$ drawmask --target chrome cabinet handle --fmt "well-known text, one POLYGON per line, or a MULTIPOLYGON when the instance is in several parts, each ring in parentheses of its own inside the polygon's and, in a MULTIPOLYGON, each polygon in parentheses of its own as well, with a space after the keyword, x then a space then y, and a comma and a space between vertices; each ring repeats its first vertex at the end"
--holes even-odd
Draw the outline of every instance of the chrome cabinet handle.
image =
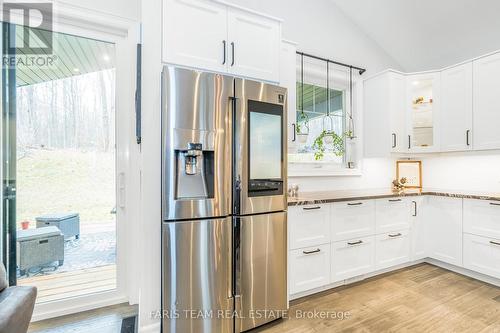
POLYGON ((489 204, 493 206, 500 206, 500 203, 494 203, 490 202, 489 204))
POLYGON ((491 244, 495 245, 500 246, 500 242, 490 241, 491 244))
POLYGON ((320 206, 316 206, 314 207, 303 207, 303 210, 317 210, 322 208, 320 206))
POLYGON ((469 146, 470 146, 469 136, 470 132, 470 130, 467 130, 466 133, 466 145, 469 146))
POLYGON ((411 149, 411 135, 408 135, 408 149, 411 149))
POLYGON ((364 204, 361 202, 356 202, 358 203, 347 203, 348 206, 356 206, 364 204))
POLYGON ((416 217, 417 215, 417 203, 416 201, 412 201, 412 202, 414 206, 414 214, 412 216, 416 217))
POLYGON ((397 137, 396 133, 392 133, 393 141, 392 148, 396 148, 397 144, 397 137))
POLYGON ((390 199, 387 201, 392 202, 400 202, 403 200, 401 199, 390 199))
POLYGON ((296 124, 294 123, 292 124, 293 128, 293 137, 292 142, 295 142, 296 140, 296 124))
POLYGON ((319 253, 321 251, 318 247, 316 250, 308 251, 303 251, 303 254, 309 255, 310 254, 319 253))
POLYGON ((358 245, 363 243, 363 241, 361 240, 354 242, 348 242, 347 244, 352 246, 353 245, 358 245))
POLYGON ((223 45, 223 60, 222 64, 224 65, 226 62, 226 40, 224 40, 222 41, 223 45))
POLYGON ((392 238, 399 237, 403 235, 400 233, 396 233, 398 234, 389 234, 388 236, 392 238))
POLYGON ((234 66, 235 62, 235 47, 234 42, 231 42, 232 52, 232 59, 231 66, 234 66))

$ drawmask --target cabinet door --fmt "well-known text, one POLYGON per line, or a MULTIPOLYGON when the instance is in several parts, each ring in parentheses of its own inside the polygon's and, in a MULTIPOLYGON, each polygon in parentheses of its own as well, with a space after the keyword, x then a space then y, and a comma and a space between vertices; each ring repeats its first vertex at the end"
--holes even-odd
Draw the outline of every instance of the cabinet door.
POLYGON ((407 115, 406 119, 407 127, 407 133, 406 144, 409 152, 416 153, 426 153, 439 151, 440 145, 440 134, 439 136, 440 120, 439 114, 440 108, 440 73, 430 73, 426 74, 421 74, 411 75, 407 77, 407 115))
POLYGON ((375 234, 375 205, 373 200, 369 200, 365 201, 355 201, 334 203, 332 207, 332 216, 331 221, 332 239, 333 241, 346 240, 358 237, 364 237, 375 234))
POLYGON ((497 125, 500 124, 500 105, 498 101, 500 81, 500 52, 493 55, 479 59, 473 62, 473 103, 474 107, 473 120, 473 146, 475 150, 496 149, 500 149, 500 132, 497 125))
POLYGON ((389 101, 390 105, 391 149, 392 152, 407 152, 406 137, 406 78, 404 75, 397 73, 390 73, 390 80, 389 85, 390 97, 389 101))
POLYGON ((498 239, 488 238, 464 233, 464 267, 468 269, 492 276, 496 278, 500 278, 500 240, 498 239))
POLYGON ((381 234, 376 236, 376 270, 383 269, 408 262, 410 261, 410 235, 409 230, 401 230, 396 232, 381 234))
POLYGON ((441 151, 463 151, 472 149, 472 74, 472 63, 467 63, 462 65, 445 70, 441 72, 442 91, 441 96, 441 122, 443 125, 440 130, 441 136, 441 151))
POLYGON ((430 242, 429 257, 451 264, 462 267, 462 199, 439 197, 433 197, 429 199, 429 231, 428 235, 430 242))
POLYGON ((332 248, 331 281, 332 283, 347 279, 364 274, 366 274, 374 270, 375 250, 375 239, 374 236, 360 238, 332 243, 332 248))
POLYGON ((427 257, 427 246, 428 238, 427 234, 428 230, 427 225, 425 222, 427 220, 426 213, 426 208, 425 206, 426 198, 422 197, 416 197, 412 198, 411 205, 411 253, 412 260, 418 260, 423 259, 427 257))
POLYGON ((229 60, 229 53, 230 47, 227 38, 227 6, 206 0, 164 0, 163 13, 163 62, 221 72, 226 72, 229 60))
POLYGON ((464 232, 481 236, 500 239, 500 201, 492 201, 468 199, 464 199, 463 207, 464 221, 464 232))
POLYGON ((410 217, 409 200, 402 198, 390 198, 388 199, 380 199, 376 200, 376 233, 378 234, 407 229, 410 227, 409 222, 410 217))
POLYGON ((288 219, 290 239, 289 242, 290 249, 296 249, 330 243, 330 205, 308 205, 306 206, 298 206, 290 207, 288 213, 288 219))
POLYGON ((260 16, 234 8, 229 8, 228 13, 228 21, 229 51, 229 72, 236 75, 274 82, 279 82, 279 64, 281 37, 281 22, 260 16))
POLYGON ((286 41, 282 41, 281 44, 280 67, 280 86, 287 88, 287 104, 288 110, 287 114, 288 146, 288 151, 291 153, 295 152, 297 139, 296 132, 296 78, 296 44, 286 41))
POLYGON ((301 249, 290 251, 289 255, 290 265, 290 293, 294 294, 321 287, 330 283, 330 244, 320 246, 301 249))
POLYGON ((363 120, 364 124, 363 128, 364 134, 364 155, 366 158, 379 157, 389 157, 393 145, 391 141, 391 132, 390 123, 386 120, 391 116, 387 104, 390 98, 389 87, 389 73, 385 73, 363 81, 363 101, 364 113, 363 120))

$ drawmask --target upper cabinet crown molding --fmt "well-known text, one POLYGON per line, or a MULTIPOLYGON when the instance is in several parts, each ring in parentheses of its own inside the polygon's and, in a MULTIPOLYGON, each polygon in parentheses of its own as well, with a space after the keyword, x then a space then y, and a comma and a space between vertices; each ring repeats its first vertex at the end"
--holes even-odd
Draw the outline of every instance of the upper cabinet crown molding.
POLYGON ((281 21, 271 17, 230 5, 222 1, 196 0, 163 0, 163 62, 178 65, 257 79, 272 82, 279 82, 279 65, 281 38, 281 21))

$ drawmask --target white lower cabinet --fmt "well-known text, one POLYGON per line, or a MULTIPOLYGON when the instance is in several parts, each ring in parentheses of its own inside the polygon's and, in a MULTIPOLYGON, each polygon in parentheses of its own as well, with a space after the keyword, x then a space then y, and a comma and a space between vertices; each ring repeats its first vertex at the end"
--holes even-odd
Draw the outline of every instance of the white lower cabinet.
POLYGON ((465 268, 491 276, 496 278, 500 278, 500 240, 464 233, 464 257, 463 259, 465 268))
POLYGON ((464 199, 463 207, 464 219, 464 232, 472 234, 500 239, 500 201, 492 201, 469 199, 464 199))
POLYGON ((376 233, 386 233, 395 230, 408 229, 410 226, 409 201, 405 198, 390 198, 386 199, 380 199, 376 200, 376 233))
POLYGON ((429 197, 428 233, 429 241, 429 249, 428 256, 435 259, 457 266, 462 266, 462 240, 463 236, 462 217, 462 199, 446 197, 429 197))
POLYGON ((305 205, 290 207, 289 210, 288 220, 290 233, 289 245, 291 249, 296 249, 329 243, 330 243, 330 204, 324 205, 305 205))
POLYGON ((427 232, 427 224, 425 223, 426 217, 426 213, 425 206, 426 198, 421 196, 412 198, 410 211, 411 213, 410 221, 411 239, 411 260, 419 260, 423 259, 427 257, 427 247, 426 245, 428 241, 427 232))
POLYGON ((363 201, 354 201, 334 203, 332 207, 332 217, 331 221, 332 239, 334 241, 346 240, 358 237, 364 237, 375 234, 375 204, 374 200, 367 200, 363 201))
POLYGON ((290 278, 290 293, 294 294, 321 287, 330 283, 330 265, 331 257, 330 244, 327 244, 308 248, 293 250, 289 252, 290 278))
POLYGON ((411 243, 409 230, 402 230, 383 234, 381 234, 376 236, 376 253, 375 266, 377 270, 391 267, 396 265, 403 264, 410 261, 410 247, 411 243))
POLYGON ((359 238, 332 243, 331 268, 331 281, 332 283, 347 279, 373 271, 374 267, 375 253, 375 239, 374 235, 369 237, 359 238))

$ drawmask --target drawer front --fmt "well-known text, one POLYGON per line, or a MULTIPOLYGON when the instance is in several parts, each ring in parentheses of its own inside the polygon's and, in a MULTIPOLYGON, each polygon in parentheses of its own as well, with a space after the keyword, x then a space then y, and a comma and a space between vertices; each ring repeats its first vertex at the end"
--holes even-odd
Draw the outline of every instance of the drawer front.
POLYGON ((330 283, 330 244, 295 250, 289 252, 290 288, 290 293, 294 294, 321 287, 330 283))
POLYGON ((408 229, 410 226, 410 215, 411 217, 410 201, 402 198, 391 198, 387 199, 380 199, 376 200, 376 233, 381 234, 404 229, 408 229))
POLYGON ((375 206, 374 201, 349 201, 351 202, 334 203, 332 209, 332 216, 331 220, 332 226, 332 240, 334 241, 347 240, 360 237, 364 237, 375 234, 375 206))
POLYGON ((488 275, 496 278, 500 278, 500 239, 487 238, 475 235, 464 233, 464 267, 468 269, 488 275))
POLYGON ((290 249, 297 249, 330 243, 330 205, 316 205, 298 206, 290 207, 288 214, 289 235, 290 235, 289 243, 290 249))
POLYGON ((410 261, 410 252, 411 242, 409 230, 402 230, 400 231, 382 234, 376 236, 376 269, 384 269, 393 266, 406 263, 410 261))
POLYGON ((360 275, 368 273, 374 270, 375 250, 375 236, 359 238, 332 243, 332 254, 331 258, 332 262, 331 269, 332 283, 351 278, 360 275))
POLYGON ((500 239, 500 201, 491 201, 467 199, 464 202, 464 232, 472 234, 500 239))

